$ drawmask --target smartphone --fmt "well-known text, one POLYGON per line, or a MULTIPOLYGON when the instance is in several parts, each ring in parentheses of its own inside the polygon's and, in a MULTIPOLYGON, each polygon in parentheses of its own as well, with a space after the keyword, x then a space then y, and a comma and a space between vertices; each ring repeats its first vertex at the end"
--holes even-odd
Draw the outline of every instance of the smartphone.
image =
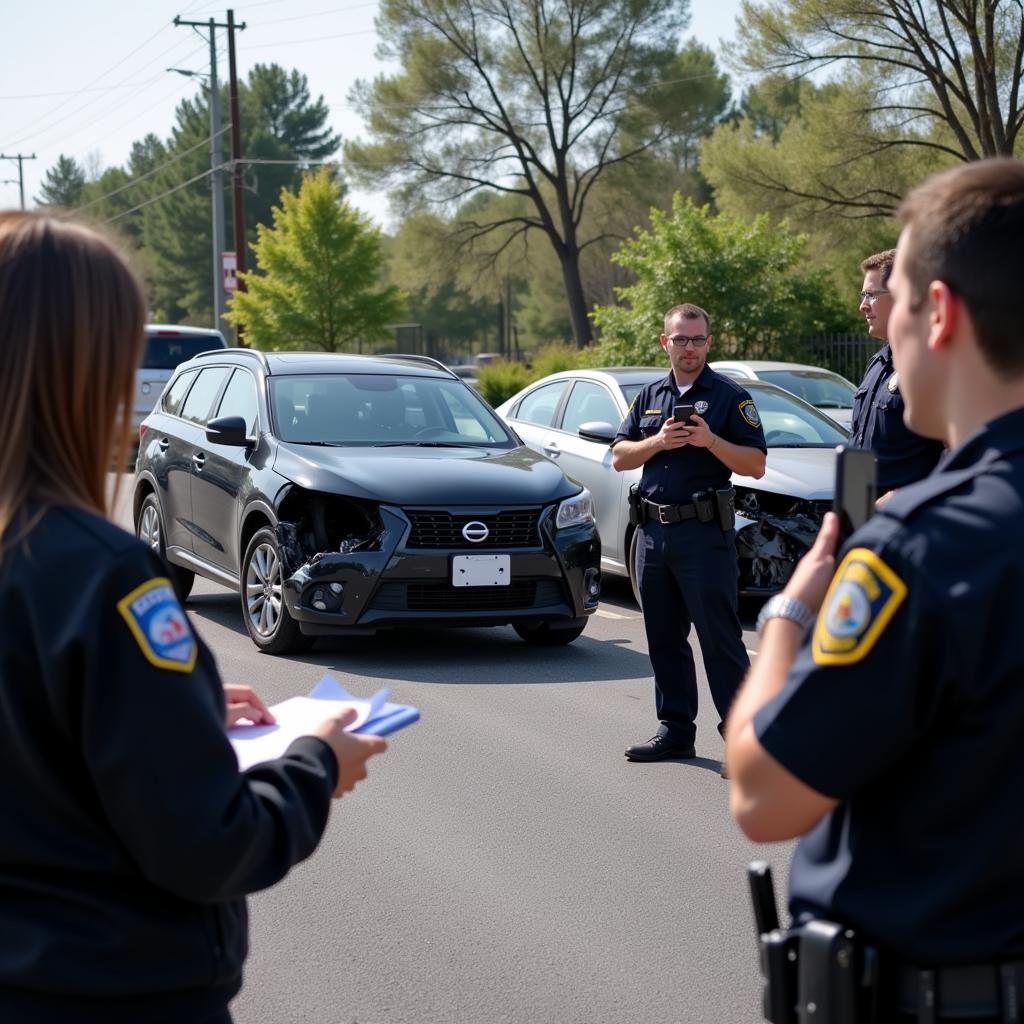
POLYGON ((840 543, 844 542, 853 532, 863 526, 873 514, 877 495, 877 458, 873 450, 838 446, 837 451, 836 471, 833 510, 840 519, 840 543))
POLYGON ((694 403, 676 402, 673 411, 673 418, 676 423, 690 423, 690 417, 696 412, 694 403))

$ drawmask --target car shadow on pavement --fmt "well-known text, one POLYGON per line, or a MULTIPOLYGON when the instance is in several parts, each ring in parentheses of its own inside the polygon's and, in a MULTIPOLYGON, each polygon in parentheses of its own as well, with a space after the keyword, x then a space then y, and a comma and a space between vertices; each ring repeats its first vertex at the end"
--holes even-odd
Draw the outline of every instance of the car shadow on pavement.
MULTIPOLYGON (((386 678, 458 684, 501 685, 610 681, 650 678, 650 663, 646 653, 632 649, 627 638, 590 639, 585 633, 570 645, 553 647, 531 646, 520 639, 510 626, 437 629, 402 628, 365 636, 339 636, 319 637, 311 652, 287 657, 292 662, 319 666, 332 671, 362 673, 386 678)), ((189 614, 247 637, 237 594, 225 593, 191 595, 186 605, 189 614)))

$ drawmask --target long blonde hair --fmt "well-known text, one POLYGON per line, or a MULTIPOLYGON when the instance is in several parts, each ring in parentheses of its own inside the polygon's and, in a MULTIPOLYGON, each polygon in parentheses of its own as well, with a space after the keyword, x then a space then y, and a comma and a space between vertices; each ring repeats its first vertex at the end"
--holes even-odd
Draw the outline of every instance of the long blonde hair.
POLYGON ((107 470, 124 467, 130 443, 135 372, 141 357, 146 308, 140 283, 114 243, 94 228, 56 213, 0 212, 0 439, 0 545, 9 542, 12 525, 17 537, 32 526, 25 516, 54 504, 71 504, 105 514, 108 507, 107 470))

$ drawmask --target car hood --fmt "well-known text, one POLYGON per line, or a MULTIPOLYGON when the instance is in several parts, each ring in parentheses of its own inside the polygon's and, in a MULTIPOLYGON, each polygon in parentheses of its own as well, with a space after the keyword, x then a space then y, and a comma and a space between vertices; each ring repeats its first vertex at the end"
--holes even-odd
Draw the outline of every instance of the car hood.
POLYGON ((275 463, 275 471, 303 488, 402 505, 535 505, 549 503, 573 495, 580 489, 551 461, 523 446, 512 449, 465 448, 357 447, 324 448, 279 442, 275 463))
POLYGON ((735 474, 732 479, 735 485, 763 491, 788 495, 811 500, 827 500, 832 498, 834 487, 836 452, 834 448, 769 448, 766 461, 766 472, 760 480, 735 474))

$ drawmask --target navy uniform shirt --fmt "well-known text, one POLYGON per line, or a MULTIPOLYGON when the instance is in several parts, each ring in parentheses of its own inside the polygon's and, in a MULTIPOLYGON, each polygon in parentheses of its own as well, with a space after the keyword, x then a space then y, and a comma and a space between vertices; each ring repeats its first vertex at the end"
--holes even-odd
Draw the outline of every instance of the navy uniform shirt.
MULTIPOLYGON (((767 451, 758 411, 748 392, 733 380, 717 373, 707 365, 680 400, 693 404, 712 433, 729 442, 767 451)), ((728 486, 732 471, 711 452, 697 445, 659 452, 644 464, 640 487, 643 496, 659 504, 688 504, 695 492, 707 489, 720 489, 728 486)), ((620 426, 612 445, 622 440, 639 441, 658 433, 666 419, 672 416, 674 404, 679 398, 679 390, 671 371, 664 379, 648 385, 640 392, 620 426)))
POLYGON ((200 1020, 228 1002, 238 989, 248 940, 244 894, 270 886, 315 848, 325 826, 338 769, 331 749, 317 737, 298 738, 283 757, 241 772, 224 730, 224 692, 212 655, 193 631, 158 558, 142 542, 90 512, 65 507, 46 510, 22 543, 6 541, 0 562, 0 944, 0 1020, 161 1021, 200 1020))
POLYGON ((935 965, 1024 958, 1024 804, 1024 422, 1024 408, 996 419, 969 438, 934 475, 897 493, 847 544, 815 625, 794 662, 783 691, 757 714, 754 724, 763 747, 800 780, 842 803, 799 842, 790 872, 791 910, 839 920, 910 964, 935 965))
POLYGON ((850 447, 873 449, 877 455, 879 492, 885 492, 918 481, 928 475, 936 465, 944 450, 941 442, 921 437, 910 430, 903 421, 904 402, 898 386, 898 375, 894 369, 890 347, 886 342, 870 361, 861 384, 854 395, 850 447))

